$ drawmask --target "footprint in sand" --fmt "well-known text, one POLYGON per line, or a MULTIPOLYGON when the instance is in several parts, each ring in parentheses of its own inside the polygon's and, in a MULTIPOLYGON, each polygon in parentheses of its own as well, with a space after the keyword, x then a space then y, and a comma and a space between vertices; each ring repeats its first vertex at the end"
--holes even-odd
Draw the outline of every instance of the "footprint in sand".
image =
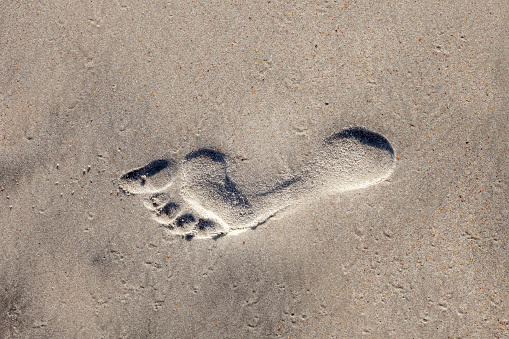
POLYGON ((151 212, 154 219, 174 234, 180 235, 189 240, 195 238, 215 238, 228 234, 235 234, 248 229, 253 229, 289 206, 295 206, 307 200, 369 186, 382 181, 390 176, 394 167, 394 152, 388 140, 379 134, 360 128, 350 128, 333 135, 324 140, 323 144, 310 161, 290 180, 280 181, 275 180, 273 186, 253 187, 240 187, 228 176, 228 159, 226 155, 212 149, 200 149, 189 154, 180 162, 165 159, 153 161, 147 165, 124 174, 119 180, 119 186, 124 192, 141 196, 144 204, 151 212))

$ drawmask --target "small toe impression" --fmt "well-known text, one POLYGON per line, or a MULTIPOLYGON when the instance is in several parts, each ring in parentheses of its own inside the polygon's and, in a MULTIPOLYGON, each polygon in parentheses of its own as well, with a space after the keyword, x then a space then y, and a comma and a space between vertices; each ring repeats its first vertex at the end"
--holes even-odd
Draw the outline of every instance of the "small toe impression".
POLYGON ((119 184, 122 189, 130 193, 136 194, 145 193, 153 193, 158 191, 169 185, 171 181, 172 172, 174 172, 174 164, 169 161, 164 159, 160 159, 151 162, 145 166, 131 171, 123 175, 120 179, 120 183, 119 184))
POLYGON ((180 228, 186 227, 187 228, 186 226, 195 222, 196 221, 195 216, 189 213, 186 213, 177 218, 175 221, 176 226, 180 228))
POLYGON ((199 218, 198 221, 196 216, 190 213, 186 213, 181 215, 175 219, 173 223, 165 225, 169 232, 182 236, 185 240, 189 241, 193 239, 216 239, 226 234, 226 230, 219 224, 209 219, 199 218))
POLYGON ((225 235, 226 235, 227 231, 220 224, 209 219, 202 219, 200 218, 197 223, 195 227, 195 234, 196 238, 201 238, 205 239, 208 238, 217 239, 225 235))
MULTIPOLYGON (((175 234, 184 235, 190 233, 192 233, 193 227, 196 223, 196 219, 194 215, 190 213, 185 213, 180 215, 175 218, 166 218, 160 217, 155 219, 160 222, 164 227, 170 231, 175 234)), ((170 210, 170 214, 176 214, 178 208, 173 210, 173 207, 169 207, 171 211, 170 210)))
POLYGON ((167 194, 163 193, 157 193, 147 198, 145 198, 143 202, 146 208, 152 211, 158 211, 166 205, 170 199, 170 198, 167 194))
POLYGON ((177 203, 171 202, 169 203, 168 203, 161 208, 158 214, 158 216, 166 216, 169 218, 173 218, 178 210, 180 206, 177 203))
POLYGON ((198 223, 197 223, 196 227, 199 231, 203 231, 210 230, 214 229, 214 223, 212 220, 204 219, 199 219, 198 223))
POLYGON ((155 211, 156 212, 154 218, 156 221, 162 224, 171 224, 180 209, 180 205, 174 202, 170 202, 166 204, 161 208, 155 211))

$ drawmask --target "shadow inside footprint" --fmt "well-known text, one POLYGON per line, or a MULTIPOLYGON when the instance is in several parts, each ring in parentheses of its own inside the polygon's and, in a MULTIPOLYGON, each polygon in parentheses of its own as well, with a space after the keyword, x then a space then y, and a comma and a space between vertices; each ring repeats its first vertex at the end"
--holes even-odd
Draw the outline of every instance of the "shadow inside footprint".
POLYGON ((196 221, 195 217, 191 214, 188 213, 181 216, 176 219, 176 226, 178 227, 182 227, 187 224, 192 223, 193 223, 196 221))
POLYGON ((223 198, 223 200, 233 207, 240 207, 247 208, 251 206, 247 198, 238 188, 235 182, 233 182, 227 173, 228 166, 226 161, 226 157, 223 153, 210 149, 203 148, 186 155, 186 161, 190 161, 194 159, 202 158, 206 158, 214 162, 222 163, 224 173, 222 173, 221 180, 209 180, 208 183, 211 188, 223 198))
POLYGON ((368 130, 364 128, 360 127, 354 127, 342 131, 333 135, 326 139, 327 144, 335 140, 344 139, 356 139, 363 144, 385 150, 394 155, 394 151, 390 143, 386 138, 379 134, 368 130))
MULTIPOLYGON (((136 181, 142 179, 144 176, 148 178, 154 175, 167 168, 171 164, 167 160, 162 159, 156 160, 151 162, 147 165, 141 168, 132 171, 127 173, 121 177, 121 180, 136 181)), ((139 184, 144 185, 143 181, 139 184)))
POLYGON ((207 229, 212 228, 214 227, 214 223, 212 220, 204 219, 199 219, 199 220, 196 226, 197 228, 198 229, 202 231, 207 229))
POLYGON ((227 202, 233 207, 241 206, 242 207, 249 207, 250 205, 245 195, 241 193, 238 189, 236 184, 227 176, 225 176, 224 181, 219 183, 217 182, 211 182, 211 187, 213 187, 222 195, 223 199, 227 202))
POLYGON ((221 162, 225 163, 225 155, 222 153, 211 149, 207 149, 203 148, 196 151, 190 153, 186 156, 186 160, 190 160, 201 157, 205 157, 210 159, 215 162, 221 162))
POLYGON ((311 159, 309 164, 291 178, 274 180, 272 185, 256 187, 237 185, 229 175, 229 158, 224 154, 213 149, 203 148, 191 152, 180 162, 162 159, 153 161, 147 165, 124 174, 120 179, 120 187, 127 193, 142 194, 144 206, 151 211, 154 219, 172 233, 182 236, 186 240, 210 238, 215 240, 229 233, 236 234, 248 228, 254 229, 295 202, 297 204, 311 198, 325 194, 334 194, 371 185, 387 178, 392 172, 394 165, 394 151, 388 140, 379 134, 360 127, 353 127, 334 134, 324 140, 324 150, 317 153, 316 159, 311 159))
POLYGON ((296 177, 289 180, 287 180, 278 185, 271 189, 265 192, 259 193, 258 196, 263 197, 263 196, 267 196, 281 191, 286 188, 302 180, 301 179, 300 177, 296 177))
POLYGON ((169 217, 173 217, 175 215, 179 208, 179 205, 175 203, 171 202, 169 203, 168 203, 163 207, 161 209, 158 214, 158 216, 160 216, 165 215, 169 217))
POLYGON ((130 171, 122 176, 119 180, 120 187, 126 192, 134 194, 147 193, 156 193, 171 183, 172 177, 176 172, 175 163, 169 160, 163 159, 159 159, 151 162, 146 166, 130 171))

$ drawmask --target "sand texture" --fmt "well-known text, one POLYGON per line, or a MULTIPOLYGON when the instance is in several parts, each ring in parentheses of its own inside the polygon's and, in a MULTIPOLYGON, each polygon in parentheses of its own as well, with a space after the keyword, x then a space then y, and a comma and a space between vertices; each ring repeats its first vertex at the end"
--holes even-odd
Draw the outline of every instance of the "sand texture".
POLYGON ((29 1, 0 1, 0 338, 482 338, 509 338, 509 227, 508 223, 509 3, 502 1, 218 1, 214 2, 109 0, 29 1))

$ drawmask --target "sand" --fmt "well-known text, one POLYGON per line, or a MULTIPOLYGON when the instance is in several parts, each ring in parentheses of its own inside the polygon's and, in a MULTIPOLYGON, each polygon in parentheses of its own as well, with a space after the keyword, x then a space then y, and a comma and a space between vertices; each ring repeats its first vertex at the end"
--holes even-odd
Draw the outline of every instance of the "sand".
POLYGON ((3 1, 0 5, 0 104, 0 338, 509 338, 509 266, 507 128, 509 68, 508 3, 493 1, 402 1, 310 2, 81 1, 3 1))

